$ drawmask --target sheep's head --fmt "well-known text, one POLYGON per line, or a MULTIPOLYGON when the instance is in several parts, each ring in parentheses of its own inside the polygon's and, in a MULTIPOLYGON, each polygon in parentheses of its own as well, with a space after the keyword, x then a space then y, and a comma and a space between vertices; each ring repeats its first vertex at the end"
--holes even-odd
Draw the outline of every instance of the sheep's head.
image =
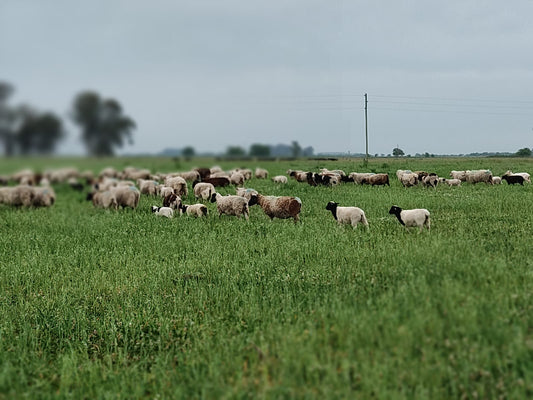
POLYGON ((329 201, 331 202, 328 202, 326 206, 326 210, 334 211, 337 207, 338 205, 339 204, 333 201, 329 201))
POLYGON ((216 197, 217 193, 213 193, 210 198, 210 202, 213 203, 217 202, 216 201, 216 197))
POLYGON ((252 205, 258 204, 258 196, 256 194, 252 194, 249 199, 248 204, 250 206, 254 206, 252 205))
POLYGON ((151 206, 151 212, 154 213, 158 211, 159 211, 160 207, 155 206, 151 206))
POLYGON ((390 208, 389 213, 390 214, 399 215, 402 210, 400 207, 394 205, 390 208))

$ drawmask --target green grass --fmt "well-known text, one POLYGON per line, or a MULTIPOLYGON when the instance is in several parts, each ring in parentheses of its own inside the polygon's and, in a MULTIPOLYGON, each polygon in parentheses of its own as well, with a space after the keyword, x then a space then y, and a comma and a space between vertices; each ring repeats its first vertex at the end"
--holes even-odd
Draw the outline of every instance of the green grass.
POLYGON ((154 171, 187 170, 191 165, 264 166, 272 176, 293 167, 311 171, 323 167, 391 173, 391 188, 345 185, 333 188, 313 187, 290 180, 287 186, 254 180, 246 184, 266 194, 299 196, 303 203, 301 222, 268 219, 257 206, 252 207, 250 221, 216 215, 215 204, 208 204, 210 215, 206 220, 180 217, 169 220, 152 216, 148 207, 161 201, 144 195, 137 210, 108 211, 97 209, 66 185, 56 185, 57 201, 51 209, 14 209, 0 204, 0 398, 372 398, 527 398, 533 396, 533 216, 533 187, 468 185, 457 188, 402 188, 393 174, 397 168, 430 170, 447 177, 451 169, 489 168, 499 176, 508 169, 532 172, 532 162, 526 159, 434 159, 372 160, 366 168, 360 160, 237 163, 206 160, 181 161, 150 159, 31 159, 0 160, 0 173, 10 173, 27 166, 40 169, 56 165, 76 165, 96 171, 107 165, 148 167, 154 171), (432 233, 407 232, 388 211, 393 203, 405 208, 429 208, 432 218, 432 233), (331 200, 364 208, 370 224, 369 231, 338 225, 324 205, 331 200))

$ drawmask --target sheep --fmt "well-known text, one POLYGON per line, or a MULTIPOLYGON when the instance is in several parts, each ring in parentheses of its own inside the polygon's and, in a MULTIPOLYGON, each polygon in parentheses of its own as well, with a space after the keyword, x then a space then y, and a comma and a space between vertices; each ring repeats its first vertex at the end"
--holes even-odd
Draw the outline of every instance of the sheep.
POLYGON ((357 207, 339 207, 337 202, 331 201, 326 205, 326 210, 330 210, 333 216, 337 221, 339 225, 344 224, 350 224, 355 229, 360 221, 368 230, 368 222, 366 216, 364 212, 361 208, 357 207))
POLYGON ((108 168, 104 168, 99 174, 99 177, 102 178, 106 177, 111 178, 117 178, 119 174, 118 173, 113 167, 106 167, 108 168))
POLYGON ((155 215, 164 217, 169 218, 173 218, 174 214, 174 210, 173 209, 169 207, 165 207, 151 206, 151 210, 155 215))
POLYGON ((177 176, 175 177, 167 177, 164 182, 165 186, 168 186, 173 188, 176 194, 177 195, 186 197, 188 194, 187 182, 184 178, 177 176))
POLYGON ((450 177, 452 177, 454 179, 458 179, 462 182, 465 182, 466 180, 467 171, 458 171, 452 170, 450 173, 450 177))
POLYGON ((277 175, 272 178, 272 181, 275 183, 286 184, 288 181, 286 176, 281 175, 277 175))
POLYGON ((230 183, 230 179, 226 177, 210 177, 203 180, 201 181, 203 182, 210 183, 214 186, 217 187, 224 187, 229 185, 230 183))
POLYGON ((199 181, 201 177, 199 172, 195 170, 192 170, 190 171, 175 173, 170 174, 170 176, 174 177, 178 176, 183 178, 184 179, 189 182, 199 181))
POLYGON ((163 206, 165 207, 169 207, 173 209, 179 209, 179 208, 181 204, 181 200, 180 196, 176 195, 175 193, 171 193, 164 197, 163 202, 163 206))
POLYGON ((119 176, 123 179, 128 180, 137 180, 142 179, 147 180, 151 179, 151 171, 148 169, 138 169, 134 167, 126 167, 123 171, 119 176))
POLYGON ((492 183, 495 184, 501 184, 502 178, 498 176, 493 176, 492 179, 492 183))
POLYGON ((484 182, 492 185, 492 174, 490 170, 476 170, 468 171, 467 169, 466 174, 466 181, 473 184, 484 182))
POLYGON ((362 184, 362 180, 369 177, 373 175, 375 175, 375 173, 361 173, 353 172, 349 174, 348 177, 352 179, 355 184, 362 184))
POLYGON ((137 178, 137 184, 139 188, 141 194, 151 195, 155 195, 157 194, 157 190, 158 184, 156 181, 152 180, 148 180, 143 178, 139 178, 138 180, 137 178))
POLYGON ((163 185, 158 185, 156 189, 157 191, 157 192, 161 198, 165 198, 167 195, 174 194, 174 189, 171 187, 163 185))
POLYGON ((198 203, 199 204, 187 205, 183 205, 183 203, 180 207, 180 213, 182 214, 186 213, 188 216, 199 217, 207 216, 208 214, 208 210, 206 206, 198 203))
POLYGON ((258 179, 267 179, 269 174, 267 170, 258 167, 255 171, 255 177, 258 179))
POLYGON ((257 195, 258 193, 255 189, 247 188, 237 188, 236 193, 237 196, 243 197, 249 202, 251 198, 253 195, 257 195))
POLYGON ((437 175, 431 174, 427 176, 425 176, 422 180, 422 181, 425 187, 431 187, 436 188, 439 181, 439 179, 437 175))
POLYGON ((33 196, 32 205, 36 207, 49 207, 53 205, 56 199, 56 195, 52 187, 47 186, 43 187, 37 187, 33 188, 34 198, 33 196))
POLYGON ((386 185, 390 186, 388 174, 384 174, 380 173, 382 174, 376 174, 362 179, 362 184, 371 184, 372 186, 379 185, 386 185))
POLYGON ((200 179, 204 179, 210 176, 211 172, 209 168, 195 168, 194 170, 198 172, 200 176, 200 179))
MULTIPOLYGON (((418 174, 410 172, 403 172, 399 177, 400 182, 401 182, 404 187, 409 187, 417 185, 419 181, 418 174)), ((398 175, 398 170, 397 173, 398 175)))
POLYGON ((461 186, 461 180, 459 179, 444 179, 443 177, 443 183, 445 183, 449 185, 450 187, 453 186, 461 186))
POLYGON ((249 218, 249 208, 248 201, 244 197, 233 195, 222 196, 220 193, 213 193, 210 200, 212 203, 217 202, 217 210, 219 214, 219 218, 223 214, 240 217, 242 214, 247 221, 249 218))
POLYGON ((510 185, 511 184, 517 184, 517 183, 523 186, 523 184, 525 180, 523 176, 519 175, 503 175, 502 178, 504 180, 510 185))
POLYGON ((118 205, 115 193, 114 193, 109 190, 103 191, 93 193, 89 193, 87 199, 92 200, 93 206, 106 209, 111 209, 109 208, 117 209, 118 205))
POLYGON ((294 178, 299 182, 307 182, 307 173, 303 171, 298 171, 288 170, 290 171, 289 176, 294 178))
POLYGON ((114 193, 117 201, 117 205, 123 208, 128 207, 134 209, 137 207, 140 197, 140 191, 134 186, 128 186, 130 187, 122 186, 118 186, 110 189, 113 194, 114 193))
POLYGON ((508 170, 505 174, 506 175, 519 175, 523 177, 526 182, 531 183, 530 174, 526 172, 514 173, 512 171, 508 170))
POLYGON ((402 210, 400 207, 393 205, 389 211, 389 214, 392 214, 396 216, 399 222, 407 228, 412 227, 419 227, 419 232, 422 232, 424 225, 430 232, 430 212, 426 209, 420 209, 402 210))
POLYGON ((8 205, 17 206, 22 206, 27 207, 32 206, 35 195, 34 189, 28 185, 20 185, 13 187, 6 187, 0 188, 0 202, 8 205))
POLYGON ((236 186, 239 186, 244 184, 245 179, 244 175, 239 172, 233 172, 230 177, 230 183, 236 186))
POLYGON ((208 200, 210 199, 212 194, 216 192, 215 188, 211 183, 201 182, 193 182, 193 190, 195 198, 198 199, 200 198, 204 200, 208 200))
POLYGON ((272 220, 275 218, 286 219, 292 217, 295 223, 299 221, 299 215, 301 211, 302 202, 298 197, 286 196, 264 196, 260 194, 252 196, 249 202, 250 206, 257 204, 261 207, 264 213, 272 220))

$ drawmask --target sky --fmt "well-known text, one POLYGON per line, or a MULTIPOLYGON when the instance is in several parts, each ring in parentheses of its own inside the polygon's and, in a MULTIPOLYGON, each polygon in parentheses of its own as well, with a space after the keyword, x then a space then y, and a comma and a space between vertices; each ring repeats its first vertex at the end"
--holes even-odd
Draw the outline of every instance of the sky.
POLYGON ((84 154, 78 127, 68 121, 74 96, 87 89, 119 101, 126 115, 135 119, 134 144, 124 146, 118 153, 156 153, 165 148, 195 147, 196 152, 223 152, 231 145, 248 149, 252 143, 272 144, 297 142, 303 147, 312 146, 316 152, 365 153, 365 126, 364 93, 368 94, 368 146, 370 154, 390 154, 395 146, 407 153, 464 154, 475 152, 514 152, 523 147, 533 147, 533 0, 496 1, 492 0, 407 1, 289 0, 258 1, 254 0, 99 0, 83 1, 61 0, 1 0, 0 5, 0 80, 16 87, 10 104, 28 103, 42 111, 53 111, 67 122, 68 137, 60 147, 61 154, 84 154))

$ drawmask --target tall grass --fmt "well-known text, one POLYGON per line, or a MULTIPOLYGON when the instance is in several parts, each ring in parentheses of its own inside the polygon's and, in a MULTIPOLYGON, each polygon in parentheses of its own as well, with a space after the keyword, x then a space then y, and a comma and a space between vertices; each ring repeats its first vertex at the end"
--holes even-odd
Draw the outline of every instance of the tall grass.
MULTIPOLYGON (((525 398, 533 395, 533 311, 532 186, 467 185, 457 188, 404 188, 392 177, 390 188, 347 185, 333 188, 313 187, 293 181, 284 186, 254 179, 246 185, 271 195, 298 195, 303 201, 301 224, 286 220, 269 220, 257 206, 252 207, 250 221, 217 215, 215 204, 207 204, 211 214, 205 220, 182 217, 169 220, 152 216, 148 207, 161 201, 144 195, 137 210, 106 211, 96 209, 66 185, 56 185, 57 201, 51 209, 15 209, 0 205, 0 398, 318 398, 476 398, 525 398), (432 233, 407 232, 388 211, 391 205, 429 208, 432 218, 432 233), (364 208, 370 223, 369 231, 338 225, 324 205, 331 200, 364 208)), ((387 160, 372 161, 365 170, 394 173, 397 168, 426 169, 446 177, 451 169, 490 168, 498 175, 508 169, 532 171, 530 161, 515 159, 451 160, 387 160)), ((362 162, 347 160, 332 162, 300 161, 249 164, 265 166, 272 174, 284 174, 288 168, 314 169, 325 167, 363 172, 362 162)), ((120 168, 130 164, 168 172, 177 168, 174 160, 59 160, 60 165, 72 163, 97 171, 111 161, 120 168)), ((3 160, 0 167, 11 173, 24 162, 3 160)), ((36 169, 56 160, 23 160, 36 169)), ((240 164, 227 162, 224 169, 240 164)), ((182 162, 180 170, 193 165, 182 162)))

